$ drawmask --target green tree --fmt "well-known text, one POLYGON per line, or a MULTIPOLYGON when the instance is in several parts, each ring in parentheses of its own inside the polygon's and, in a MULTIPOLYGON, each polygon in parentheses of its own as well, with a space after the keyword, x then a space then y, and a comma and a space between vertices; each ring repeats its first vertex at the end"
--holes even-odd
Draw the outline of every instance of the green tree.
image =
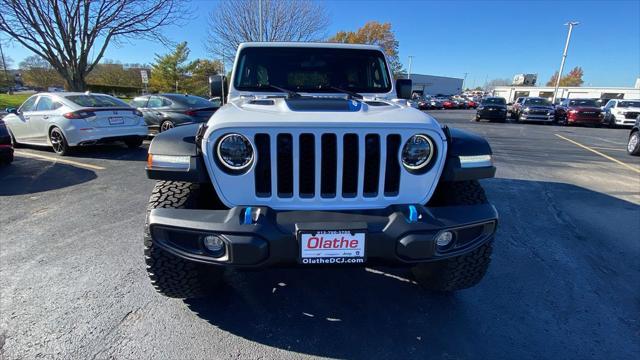
POLYGON ((375 21, 369 21, 362 27, 354 31, 340 31, 329 39, 330 42, 335 42, 357 44, 368 44, 379 45, 385 52, 390 63, 389 65, 395 77, 403 71, 402 65, 399 58, 399 43, 392 29, 391 23, 382 23, 375 21))
POLYGON ((182 42, 176 46, 172 53, 164 55, 155 54, 155 62, 151 68, 151 74, 149 86, 152 90, 160 92, 166 92, 173 91, 178 92, 185 89, 179 84, 183 83, 187 76, 188 68, 187 60, 190 52, 186 42, 182 42))
POLYGON ((39 88, 46 89, 51 86, 61 86, 66 82, 53 67, 49 63, 49 62, 36 55, 32 55, 24 59, 19 65, 24 85, 39 88))
MULTIPOLYGON (((582 78, 584 73, 581 67, 577 66, 572 69, 569 73, 561 78, 559 85, 562 86, 573 86, 577 87, 581 86, 584 82, 582 78)), ((558 76, 557 70, 547 83, 546 86, 555 86, 558 76)))
POLYGON ((94 85, 121 86, 142 88, 140 72, 140 67, 126 67, 122 64, 109 60, 105 60, 105 62, 98 64, 91 73, 87 76, 87 83, 94 85))
POLYGON ((188 72, 190 76, 184 80, 184 88, 191 94, 207 97, 209 94, 209 76, 218 74, 222 72, 223 68, 222 62, 218 60, 213 61, 204 59, 196 59, 190 63, 187 67, 188 72))

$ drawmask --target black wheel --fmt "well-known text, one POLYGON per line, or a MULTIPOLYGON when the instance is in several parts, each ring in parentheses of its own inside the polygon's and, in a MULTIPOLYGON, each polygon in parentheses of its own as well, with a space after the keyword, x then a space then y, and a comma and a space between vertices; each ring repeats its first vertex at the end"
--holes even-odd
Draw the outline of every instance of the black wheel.
POLYGON ((60 129, 55 127, 50 130, 49 137, 50 142, 53 149, 57 154, 63 156, 67 155, 72 151, 64 135, 60 129))
POLYGON ((610 115, 608 125, 609 128, 615 128, 617 127, 615 121, 615 117, 614 115, 610 115))
POLYGON ((475 120, 477 122, 479 122, 481 119, 482 118, 478 115, 476 115, 475 120))
MULTIPOLYGON (((466 254, 444 260, 416 265, 411 269, 415 279, 424 289, 445 292, 450 292, 469 288, 479 283, 486 274, 491 259, 493 239, 491 239, 479 247, 466 254)), ((487 203, 486 195, 478 181, 447 182, 439 184, 429 206, 453 206, 482 204, 487 203)))
POLYGON ((141 137, 137 137, 139 138, 129 138, 124 141, 127 147, 132 148, 136 148, 140 147, 143 143, 143 140, 145 140, 141 137))
POLYGON ((630 135, 629 140, 627 146, 627 152, 631 155, 640 155, 640 131, 635 131, 630 135))
POLYGON ((0 157, 0 166, 6 166, 10 165, 13 161, 14 160, 14 156, 12 152, 11 154, 7 156, 4 158, 0 157))
POLYGON ((205 265, 185 260, 167 252, 154 245, 149 229, 149 215, 152 209, 161 208, 204 208, 203 199, 210 199, 206 189, 199 184, 186 182, 158 181, 149 200, 144 232, 144 252, 147 271, 152 283, 156 290, 166 296, 174 298, 195 298, 209 295, 216 285, 221 283, 223 276, 224 268, 211 265, 205 265))
POLYGON ((166 120, 162 122, 159 129, 159 132, 163 132, 171 129, 175 127, 175 124, 170 120, 166 120))

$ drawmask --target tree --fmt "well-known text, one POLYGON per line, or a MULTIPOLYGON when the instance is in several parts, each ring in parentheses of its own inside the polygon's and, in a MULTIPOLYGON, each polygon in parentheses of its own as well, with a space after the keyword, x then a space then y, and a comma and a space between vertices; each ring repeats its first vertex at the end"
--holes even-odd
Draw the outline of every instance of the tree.
POLYGON ((51 86, 61 86, 64 82, 63 78, 52 67, 47 61, 38 56, 34 55, 26 58, 19 64, 22 78, 24 85, 45 89, 51 86))
POLYGON ((310 41, 319 40, 325 37, 323 33, 328 25, 328 16, 324 6, 320 3, 309 0, 263 0, 260 7, 256 0, 231 0, 219 2, 210 15, 207 38, 205 46, 214 56, 226 59, 232 58, 239 44, 243 42, 258 41, 310 41), (260 25, 260 17, 263 23, 261 32, 260 25))
MULTIPOLYGON (((577 66, 572 69, 569 73, 561 78, 559 85, 562 86, 581 86, 584 82, 582 79, 584 73, 581 67, 577 66)), ((557 70, 547 83, 546 86, 555 86, 558 78, 558 74, 557 70)))
POLYGON ((119 86, 142 88, 142 83, 140 73, 141 66, 133 67, 129 66, 127 68, 122 64, 109 60, 105 60, 103 63, 97 64, 93 71, 87 76, 87 84, 119 86))
POLYGON ((186 42, 182 42, 176 46, 173 52, 165 55, 155 55, 156 62, 152 66, 149 87, 155 91, 164 92, 173 91, 178 92, 180 82, 184 80, 187 75, 188 67, 186 63, 190 52, 186 42))
POLYGON ((223 69, 223 65, 221 61, 215 60, 214 61, 202 59, 196 59, 187 66, 187 70, 190 75, 185 81, 184 89, 187 89, 188 93, 203 96, 209 96, 209 76, 222 73, 223 69))
POLYGON ((385 52, 389 60, 391 69, 395 77, 403 72, 402 65, 400 61, 398 53, 399 43, 396 39, 390 23, 380 23, 376 21, 369 21, 362 27, 354 32, 352 31, 340 31, 328 40, 334 42, 358 44, 371 44, 381 46, 385 52))
POLYGON ((104 56, 105 51, 111 42, 129 38, 139 38, 155 39, 165 43, 169 40, 162 34, 162 28, 175 23, 185 15, 182 5, 184 0, 48 0, 0 0, 0 33, 5 33, 26 48, 47 61, 59 74, 64 79, 69 90, 81 91, 86 89, 86 78, 104 56))

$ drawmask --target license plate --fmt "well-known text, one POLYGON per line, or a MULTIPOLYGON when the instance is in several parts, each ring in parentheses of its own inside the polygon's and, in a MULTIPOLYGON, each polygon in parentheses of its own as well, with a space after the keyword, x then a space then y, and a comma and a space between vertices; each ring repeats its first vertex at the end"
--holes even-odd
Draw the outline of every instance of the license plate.
POLYGON ((301 264, 337 264, 364 263, 365 259, 365 233, 360 231, 337 230, 335 231, 312 231, 300 232, 298 236, 301 250, 300 257, 301 264))
POLYGON ((108 118, 110 125, 117 125, 125 123, 123 117, 110 117, 108 118))

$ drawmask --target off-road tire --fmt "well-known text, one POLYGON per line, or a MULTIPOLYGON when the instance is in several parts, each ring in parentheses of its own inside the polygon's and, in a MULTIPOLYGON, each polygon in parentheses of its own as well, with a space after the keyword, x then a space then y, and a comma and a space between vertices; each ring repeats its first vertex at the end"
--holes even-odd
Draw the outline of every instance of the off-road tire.
POLYGON ((153 243, 149 230, 149 215, 152 209, 161 208, 201 208, 198 204, 198 200, 205 197, 201 195, 202 185, 186 182, 158 181, 150 197, 147 210, 144 233, 144 252, 147 269, 152 284, 158 292, 168 297, 177 298, 197 298, 209 295, 217 284, 222 281, 224 268, 211 265, 205 265, 185 260, 163 250, 153 243))
MULTIPOLYGON (((467 254, 439 261, 416 265, 411 269, 416 282, 425 289, 442 292, 451 292, 468 288, 476 285, 482 280, 490 264, 493 239, 490 239, 481 246, 467 254)), ((439 184, 429 206, 455 206, 484 204, 488 202, 484 191, 478 181, 446 182, 439 184)))

